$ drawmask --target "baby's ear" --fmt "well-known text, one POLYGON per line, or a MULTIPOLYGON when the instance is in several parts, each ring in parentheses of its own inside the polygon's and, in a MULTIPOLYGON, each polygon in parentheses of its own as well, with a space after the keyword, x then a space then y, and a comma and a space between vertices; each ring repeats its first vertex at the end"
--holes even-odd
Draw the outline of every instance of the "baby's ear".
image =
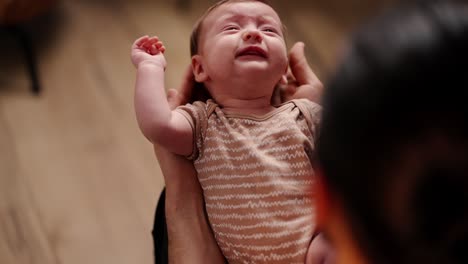
POLYGON ((191 61, 194 77, 196 81, 201 83, 207 80, 208 78, 208 76, 204 69, 202 62, 203 60, 202 56, 198 55, 194 55, 193 57, 192 55, 192 63, 191 61))

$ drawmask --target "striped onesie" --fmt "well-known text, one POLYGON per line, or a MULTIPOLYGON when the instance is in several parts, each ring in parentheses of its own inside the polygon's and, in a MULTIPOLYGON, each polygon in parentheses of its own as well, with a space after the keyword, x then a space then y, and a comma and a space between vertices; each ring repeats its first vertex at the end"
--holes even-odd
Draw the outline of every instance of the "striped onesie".
POLYGON ((314 152, 321 107, 306 99, 299 99, 280 105, 273 111, 263 116, 244 115, 226 112, 211 100, 181 106, 176 110, 185 116, 192 125, 194 136, 193 152, 188 158, 193 160, 204 195, 208 218, 218 244, 229 263, 304 263, 307 250, 315 230, 313 195, 310 190, 314 180, 314 173, 310 160, 314 152))

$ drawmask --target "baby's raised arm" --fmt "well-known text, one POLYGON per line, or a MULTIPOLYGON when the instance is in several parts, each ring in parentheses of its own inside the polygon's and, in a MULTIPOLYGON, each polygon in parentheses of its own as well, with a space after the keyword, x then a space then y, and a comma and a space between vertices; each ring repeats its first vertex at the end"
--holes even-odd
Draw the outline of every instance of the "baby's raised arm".
POLYGON ((165 48, 160 40, 156 37, 151 37, 145 36, 136 40, 132 46, 131 55, 132 62, 137 69, 134 103, 138 124, 144 136, 152 142, 161 146, 176 154, 184 155, 188 155, 192 152, 193 140, 192 128, 187 119, 180 114, 171 110, 167 101, 166 93, 164 83, 164 73, 166 65, 166 61, 163 54, 165 48))

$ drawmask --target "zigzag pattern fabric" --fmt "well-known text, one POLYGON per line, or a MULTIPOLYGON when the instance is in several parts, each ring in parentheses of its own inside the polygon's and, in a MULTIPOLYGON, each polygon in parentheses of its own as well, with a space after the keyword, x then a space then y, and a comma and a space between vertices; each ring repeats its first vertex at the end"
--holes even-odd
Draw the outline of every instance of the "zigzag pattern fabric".
POLYGON ((178 111, 188 119, 194 130, 195 139, 193 153, 189 158, 193 159, 204 194, 207 214, 217 242, 229 263, 304 263, 306 253, 315 230, 314 211, 314 200, 311 187, 314 182, 314 173, 310 160, 314 150, 314 146, 321 110, 320 106, 304 99, 300 99, 281 105, 266 116, 249 116, 226 112, 212 101, 196 103, 179 107, 178 111))

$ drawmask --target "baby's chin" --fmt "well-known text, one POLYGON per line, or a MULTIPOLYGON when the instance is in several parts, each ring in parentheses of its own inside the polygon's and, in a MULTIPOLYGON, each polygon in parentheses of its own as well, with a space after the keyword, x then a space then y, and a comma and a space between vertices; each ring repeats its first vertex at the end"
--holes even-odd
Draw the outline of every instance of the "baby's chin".
POLYGON ((267 75, 271 75, 271 73, 275 71, 275 69, 265 58, 250 56, 246 56, 246 58, 242 58, 236 59, 235 63, 238 70, 243 72, 246 74, 254 74, 267 75))
POLYGON ((271 64, 260 61, 251 61, 247 62, 243 62, 238 64, 237 71, 238 73, 245 78, 259 81, 275 79, 276 80, 280 80, 285 71, 282 67, 282 69, 276 67, 272 67, 271 64))

